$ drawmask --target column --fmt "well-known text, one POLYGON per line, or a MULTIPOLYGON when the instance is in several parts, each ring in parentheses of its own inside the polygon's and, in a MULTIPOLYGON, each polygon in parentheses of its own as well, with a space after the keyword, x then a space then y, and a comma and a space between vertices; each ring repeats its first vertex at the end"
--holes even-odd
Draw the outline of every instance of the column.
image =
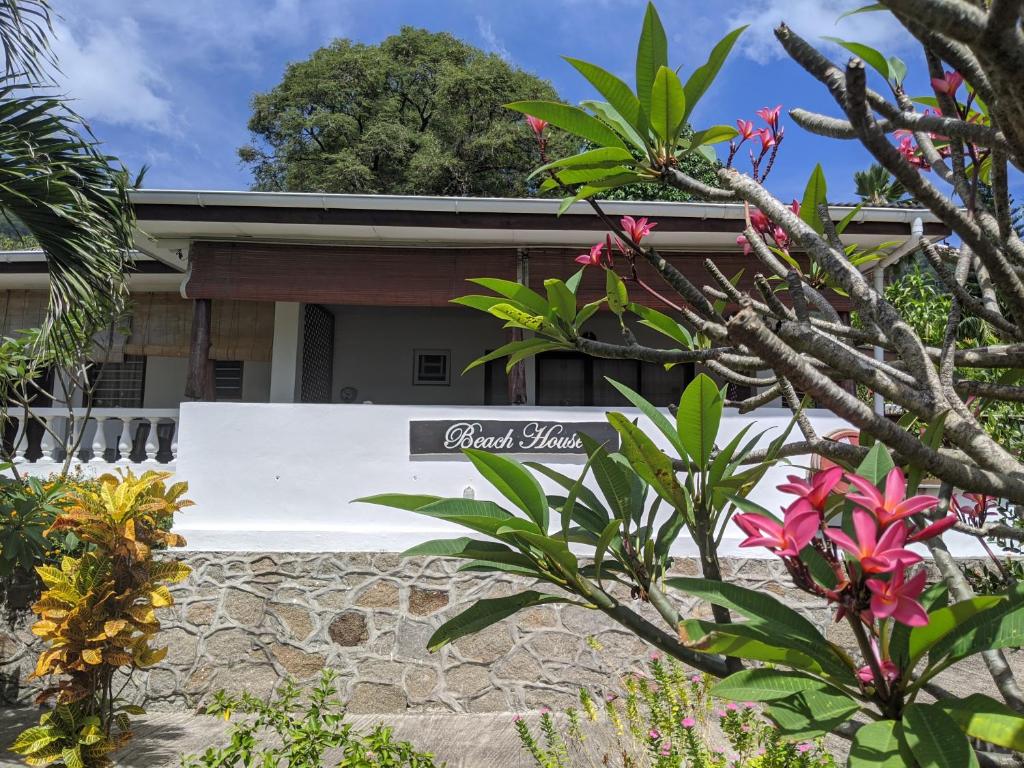
POLYGON ((303 307, 300 302, 275 302, 275 314, 270 381, 270 403, 291 403, 298 402, 298 382, 300 381, 302 357, 303 307))

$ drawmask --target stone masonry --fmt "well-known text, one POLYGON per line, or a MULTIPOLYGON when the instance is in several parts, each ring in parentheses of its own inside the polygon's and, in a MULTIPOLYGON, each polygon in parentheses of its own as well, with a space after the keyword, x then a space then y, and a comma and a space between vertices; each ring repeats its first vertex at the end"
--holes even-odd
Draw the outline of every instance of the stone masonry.
MULTIPOLYGON (((436 626, 481 598, 510 594, 530 585, 526 579, 497 574, 457 573, 458 561, 436 558, 403 559, 391 553, 185 553, 183 559, 194 569, 191 578, 174 589, 176 607, 163 612, 163 640, 170 652, 161 665, 132 679, 125 694, 152 710, 195 710, 220 689, 266 695, 288 678, 310 683, 326 665, 341 672, 350 712, 388 713, 412 711, 501 712, 571 705, 581 684, 598 691, 609 684, 609 673, 633 670, 649 655, 651 648, 599 612, 560 603, 532 608, 431 654, 425 647, 436 626), (596 652, 587 638, 593 637, 604 650, 596 652)), ((829 624, 826 609, 792 588, 780 561, 735 559, 724 562, 727 579, 781 598, 799 608, 823 628, 829 624)), ((38 648, 27 629, 28 618, 12 630, 0 628, 0 674, 7 701, 30 699, 39 682, 28 679, 38 648)), ((695 559, 677 560, 674 574, 697 575, 695 559)), ((692 600, 685 605, 688 615, 709 616, 707 607, 692 600)))

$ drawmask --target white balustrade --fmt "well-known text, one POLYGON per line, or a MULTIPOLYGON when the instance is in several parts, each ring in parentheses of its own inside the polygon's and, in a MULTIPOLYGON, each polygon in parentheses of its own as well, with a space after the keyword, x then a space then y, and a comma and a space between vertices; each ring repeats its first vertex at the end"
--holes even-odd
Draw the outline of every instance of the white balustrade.
POLYGON ((63 408, 37 408, 27 420, 20 414, 10 416, 18 422, 10 459, 19 464, 31 464, 33 472, 42 471, 48 466, 57 468, 72 451, 72 463, 84 463, 99 469, 107 463, 125 467, 140 463, 149 469, 176 462, 177 456, 179 413, 177 409, 102 408, 93 410, 77 409, 72 419, 63 408), (148 432, 142 445, 136 440, 147 426, 148 432))

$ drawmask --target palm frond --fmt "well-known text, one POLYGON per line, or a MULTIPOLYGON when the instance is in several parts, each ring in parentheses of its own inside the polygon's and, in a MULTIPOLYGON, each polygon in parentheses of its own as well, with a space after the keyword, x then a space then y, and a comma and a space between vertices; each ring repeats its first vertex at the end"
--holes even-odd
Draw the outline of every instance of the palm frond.
POLYGON ((125 304, 125 270, 129 258, 133 219, 127 191, 128 174, 100 151, 86 125, 56 97, 9 78, 0 78, 0 212, 22 223, 36 237, 46 256, 50 278, 50 308, 42 330, 43 338, 65 347, 107 324, 120 314, 125 304))
POLYGON ((33 81, 38 82, 47 80, 46 65, 56 65, 49 42, 52 26, 51 10, 48 0, 0 0, 0 48, 3 52, 5 72, 8 77, 22 75, 33 81))

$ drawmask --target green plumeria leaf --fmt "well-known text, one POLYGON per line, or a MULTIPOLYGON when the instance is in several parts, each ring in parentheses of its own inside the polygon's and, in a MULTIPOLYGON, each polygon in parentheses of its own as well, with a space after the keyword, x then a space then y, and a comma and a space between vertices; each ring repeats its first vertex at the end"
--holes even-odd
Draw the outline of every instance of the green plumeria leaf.
POLYGON ((673 146, 680 130, 685 110, 685 97, 682 84, 676 74, 664 65, 657 72, 652 88, 650 112, 650 122, 655 132, 669 148, 673 146))
POLYGON ((579 108, 557 102, 543 101, 520 101, 505 105, 507 108, 545 120, 549 123, 570 133, 602 147, 619 147, 625 149, 625 145, 620 137, 604 123, 579 108))
POLYGON ((631 127, 640 134, 647 133, 646 117, 641 108, 640 101, 627 84, 617 77, 598 66, 581 60, 568 57, 564 57, 566 61, 579 71, 597 90, 626 122, 631 127))
POLYGON ((824 233, 824 225, 818 212, 819 205, 827 205, 827 188, 825 176, 821 165, 817 163, 806 185, 800 208, 800 218, 819 234, 824 233))
POLYGON ((548 531, 548 503, 541 485, 529 470, 517 461, 507 457, 474 449, 464 449, 464 453, 484 477, 506 498, 528 515, 542 532, 548 531))
POLYGON ((572 602, 564 598, 528 590, 518 594, 499 598, 482 599, 437 629, 428 642, 428 650, 432 652, 464 636, 473 634, 528 607, 553 603, 572 602))
POLYGON ((688 79, 684 87, 686 108, 684 118, 688 118, 698 102, 710 87, 727 59, 736 42, 748 25, 744 25, 729 32, 714 46, 706 62, 695 70, 688 79))
POLYGON ((938 702, 936 706, 941 709, 957 723, 967 736, 1019 752, 1024 752, 1024 716, 1015 712, 1004 704, 980 693, 975 693, 963 699, 949 699, 938 702))
POLYGON ((891 720, 883 720, 861 726, 854 735, 849 757, 848 768, 903 768, 911 763, 902 736, 902 727, 899 722, 891 720))
POLYGON ((978 768, 977 758, 966 736, 953 718, 938 706, 930 704, 912 703, 905 708, 902 720, 903 736, 909 749, 920 768, 978 768))
POLYGON ((667 37, 653 2, 648 2, 636 56, 636 90, 641 107, 645 115, 651 115, 651 96, 655 78, 659 69, 668 65, 667 37))

